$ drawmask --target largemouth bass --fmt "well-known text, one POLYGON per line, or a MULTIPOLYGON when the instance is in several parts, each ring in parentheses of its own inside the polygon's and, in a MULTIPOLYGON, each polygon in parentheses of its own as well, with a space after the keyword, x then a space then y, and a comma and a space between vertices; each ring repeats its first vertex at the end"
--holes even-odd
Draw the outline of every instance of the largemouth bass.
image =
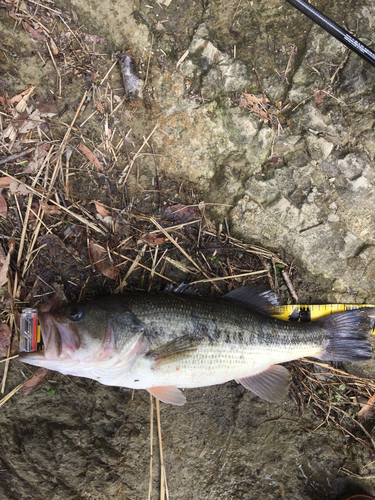
POLYGON ((238 288, 220 298, 206 298, 185 294, 153 293, 139 293, 110 296, 82 303, 72 304, 39 315, 45 349, 37 352, 20 354, 20 359, 27 363, 67 374, 91 378, 107 385, 147 390, 162 402, 183 405, 186 399, 179 388, 192 388, 221 384, 233 379, 262 398, 272 402, 280 402, 285 396, 289 383, 289 372, 281 363, 304 357, 314 357, 321 360, 342 361, 357 361, 369 359, 373 350, 366 337, 374 324, 374 309, 363 309, 336 313, 308 324, 281 321, 270 316, 278 305, 277 296, 256 286, 238 288))

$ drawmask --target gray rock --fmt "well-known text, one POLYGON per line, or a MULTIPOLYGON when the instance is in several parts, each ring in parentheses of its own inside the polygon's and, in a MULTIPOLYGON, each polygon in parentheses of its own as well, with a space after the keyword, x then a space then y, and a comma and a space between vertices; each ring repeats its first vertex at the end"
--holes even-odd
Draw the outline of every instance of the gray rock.
POLYGON ((283 248, 286 255, 292 255, 294 260, 314 274, 334 281, 334 295, 337 301, 341 294, 350 294, 349 287, 356 290, 357 298, 370 298, 374 292, 374 270, 375 220, 373 208, 375 206, 374 171, 365 155, 351 154, 341 159, 330 157, 330 162, 311 162, 305 166, 291 166, 276 170, 272 178, 261 181, 254 179, 247 180, 245 196, 232 211, 233 228, 242 236, 251 234, 255 242, 274 248, 283 248))

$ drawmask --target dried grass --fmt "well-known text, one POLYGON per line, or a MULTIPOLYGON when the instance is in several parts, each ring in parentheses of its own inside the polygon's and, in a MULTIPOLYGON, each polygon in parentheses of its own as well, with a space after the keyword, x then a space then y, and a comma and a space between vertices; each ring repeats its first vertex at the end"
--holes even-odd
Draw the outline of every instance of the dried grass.
POLYGON ((293 379, 291 386, 290 395, 302 414, 307 409, 313 412, 321 421, 314 431, 330 422, 339 428, 345 435, 349 435, 371 451, 375 451, 375 441, 363 424, 357 417, 360 411, 375 392, 375 381, 359 377, 348 373, 342 368, 340 363, 329 364, 305 359, 290 363, 293 379))

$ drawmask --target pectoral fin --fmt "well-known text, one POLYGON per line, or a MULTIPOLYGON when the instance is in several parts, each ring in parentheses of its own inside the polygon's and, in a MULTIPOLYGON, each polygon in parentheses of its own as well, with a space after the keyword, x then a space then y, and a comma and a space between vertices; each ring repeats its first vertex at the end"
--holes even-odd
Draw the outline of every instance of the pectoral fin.
POLYGON ((158 387, 152 387, 146 390, 156 398, 165 403, 170 404, 181 406, 187 401, 181 390, 174 386, 162 386, 158 387))
POLYGON ((181 337, 173 340, 163 345, 158 348, 148 352, 146 356, 153 358, 158 365, 172 362, 177 361, 182 358, 190 355, 197 350, 200 341, 196 338, 188 335, 185 335, 181 337))
POLYGON ((280 365, 271 365, 268 369, 253 376, 235 380, 247 389, 251 391, 261 398, 271 402, 281 402, 286 396, 290 382, 290 373, 286 368, 280 365))

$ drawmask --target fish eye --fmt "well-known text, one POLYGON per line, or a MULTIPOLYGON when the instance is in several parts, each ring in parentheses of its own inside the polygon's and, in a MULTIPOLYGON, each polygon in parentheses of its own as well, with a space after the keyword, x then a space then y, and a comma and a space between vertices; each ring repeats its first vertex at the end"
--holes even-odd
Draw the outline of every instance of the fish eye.
POLYGON ((73 321, 77 321, 81 319, 83 314, 81 309, 77 307, 71 307, 68 311, 68 317, 73 321))

